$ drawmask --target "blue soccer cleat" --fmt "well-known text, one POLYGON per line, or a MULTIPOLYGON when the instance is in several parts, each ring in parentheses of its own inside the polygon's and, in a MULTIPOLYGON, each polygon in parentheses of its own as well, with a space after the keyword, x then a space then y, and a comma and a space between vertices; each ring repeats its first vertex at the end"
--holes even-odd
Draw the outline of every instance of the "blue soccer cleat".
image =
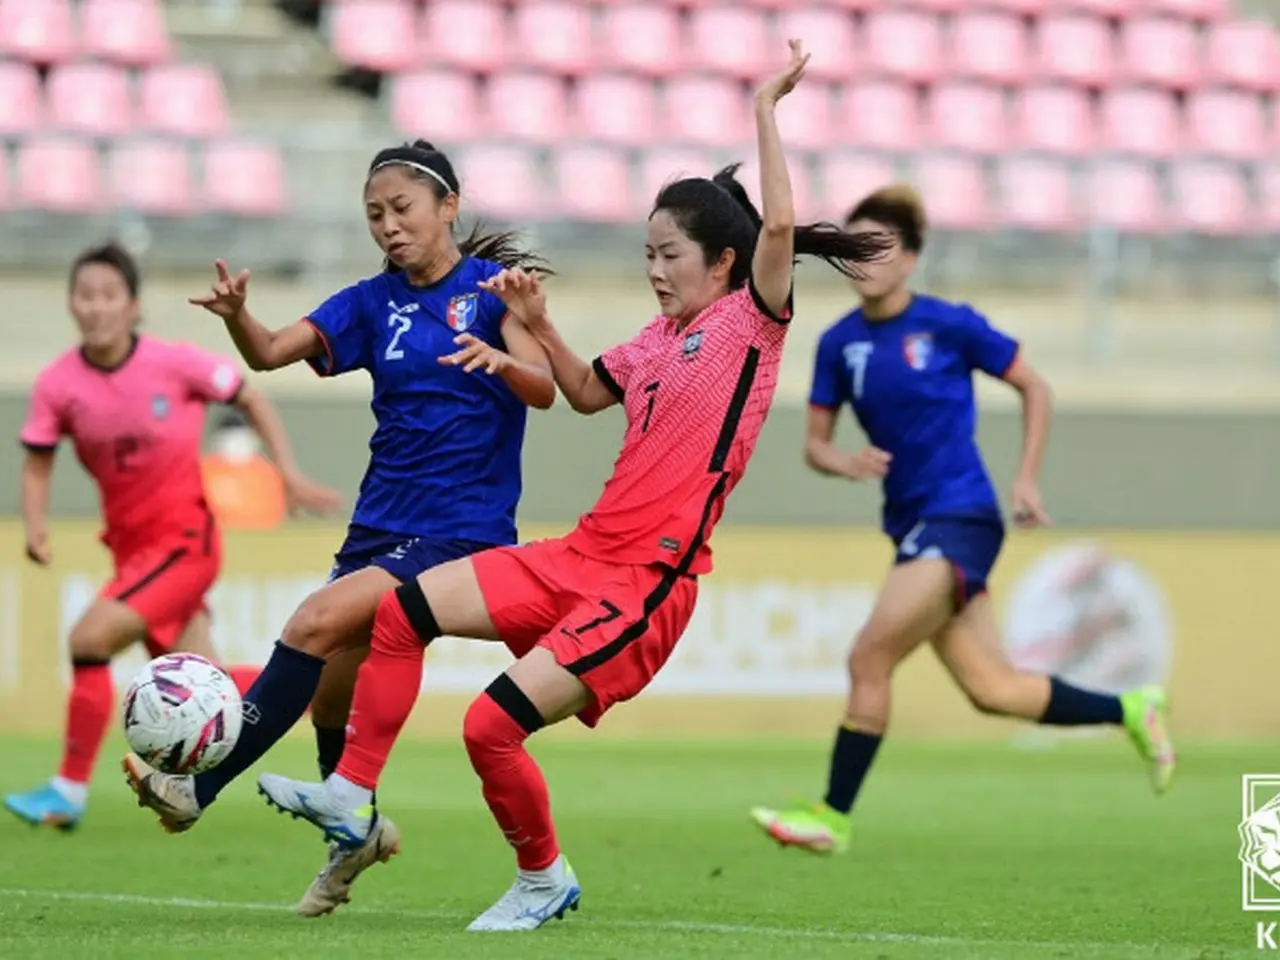
POLYGON ((582 891, 575 874, 562 855, 548 869, 536 871, 519 871, 515 882, 505 895, 466 928, 472 932, 502 932, 535 930, 553 919, 563 919, 566 913, 578 910, 582 891))
POLYGON ((85 806, 71 802, 50 783, 25 793, 8 794, 4 799, 4 807, 18 818, 33 826, 48 825, 63 831, 73 830, 84 815, 85 806))
POLYGON ((297 819, 303 819, 320 829, 328 840, 345 848, 361 848, 369 838, 377 813, 371 802, 352 809, 323 783, 306 782, 272 774, 262 774, 258 782, 258 791, 272 807, 297 819))

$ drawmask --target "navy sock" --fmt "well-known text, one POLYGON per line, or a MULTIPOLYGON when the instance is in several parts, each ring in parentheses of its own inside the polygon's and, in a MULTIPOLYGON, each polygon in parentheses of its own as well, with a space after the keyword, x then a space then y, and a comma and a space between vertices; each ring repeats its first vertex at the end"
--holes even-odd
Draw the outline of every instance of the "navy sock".
POLYGON ((838 730, 832 754, 828 789, 824 802, 834 810, 847 814, 852 808, 854 801, 871 766, 883 738, 879 735, 843 726, 838 730))
POLYGON ((231 754, 216 768, 194 776, 196 798, 202 810, 212 803, 220 791, 259 759, 294 726, 306 711, 318 686, 325 660, 277 643, 271 657, 261 674, 244 696, 245 714, 240 736, 231 754))
POLYGON ((1040 723, 1044 725, 1069 726, 1111 724, 1123 724, 1123 710, 1119 697, 1083 690, 1052 676, 1049 702, 1040 723))
POLYGON ((336 769, 341 759, 345 744, 345 728, 332 728, 315 725, 314 729, 316 738, 318 763, 321 779, 327 779, 336 769))

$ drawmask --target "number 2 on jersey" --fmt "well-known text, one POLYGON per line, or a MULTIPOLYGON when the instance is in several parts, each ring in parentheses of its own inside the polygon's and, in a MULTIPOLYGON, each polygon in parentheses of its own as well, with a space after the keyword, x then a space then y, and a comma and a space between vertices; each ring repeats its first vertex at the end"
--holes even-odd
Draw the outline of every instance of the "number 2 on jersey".
POLYGON ((656 394, 660 386, 660 382, 655 381, 642 388, 648 397, 645 415, 642 425, 642 434, 648 431, 656 400, 656 394))
POLYGON ((408 317, 397 314, 393 314, 387 318, 389 326, 396 328, 393 333, 384 355, 386 360, 397 360, 405 357, 404 349, 399 349, 398 345, 400 338, 412 328, 412 320, 408 317))

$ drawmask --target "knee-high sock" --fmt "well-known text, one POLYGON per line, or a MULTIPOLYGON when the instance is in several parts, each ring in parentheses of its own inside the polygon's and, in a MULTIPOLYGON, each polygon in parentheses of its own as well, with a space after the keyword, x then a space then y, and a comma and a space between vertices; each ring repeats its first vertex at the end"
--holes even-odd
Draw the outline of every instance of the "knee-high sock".
POLYGON ((109 661, 94 659, 73 659, 73 686, 68 702, 63 756, 59 772, 60 777, 74 784, 88 784, 91 776, 112 715, 114 698, 109 661))

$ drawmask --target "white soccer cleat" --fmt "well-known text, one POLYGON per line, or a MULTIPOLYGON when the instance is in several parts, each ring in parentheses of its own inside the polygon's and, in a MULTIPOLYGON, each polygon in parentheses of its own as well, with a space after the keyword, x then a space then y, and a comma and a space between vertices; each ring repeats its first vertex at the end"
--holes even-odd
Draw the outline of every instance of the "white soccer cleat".
POLYGON ((519 871, 515 883, 501 899, 472 922, 467 929, 472 932, 524 931, 537 929, 552 919, 562 919, 567 911, 577 911, 582 894, 576 876, 562 855, 552 866, 540 871, 519 871))
POLYGON ((370 837, 377 817, 376 810, 371 802, 352 809, 325 783, 306 782, 272 774, 262 774, 258 781, 258 792, 277 810, 305 820, 320 829, 329 841, 350 849, 362 847, 370 837))
POLYGON ((314 917, 328 914, 342 904, 349 902, 351 886, 362 872, 377 863, 385 863, 399 853, 400 841, 399 830, 393 822, 384 816, 377 816, 363 844, 354 848, 335 843, 331 846, 328 862, 304 895, 296 910, 301 916, 314 917))
POLYGON ((158 815, 162 827, 169 833, 179 833, 190 829, 202 815, 202 811, 196 799, 193 776, 168 774, 154 769, 135 754, 130 753, 123 758, 122 767, 129 785, 137 797, 139 806, 151 809, 158 815))

